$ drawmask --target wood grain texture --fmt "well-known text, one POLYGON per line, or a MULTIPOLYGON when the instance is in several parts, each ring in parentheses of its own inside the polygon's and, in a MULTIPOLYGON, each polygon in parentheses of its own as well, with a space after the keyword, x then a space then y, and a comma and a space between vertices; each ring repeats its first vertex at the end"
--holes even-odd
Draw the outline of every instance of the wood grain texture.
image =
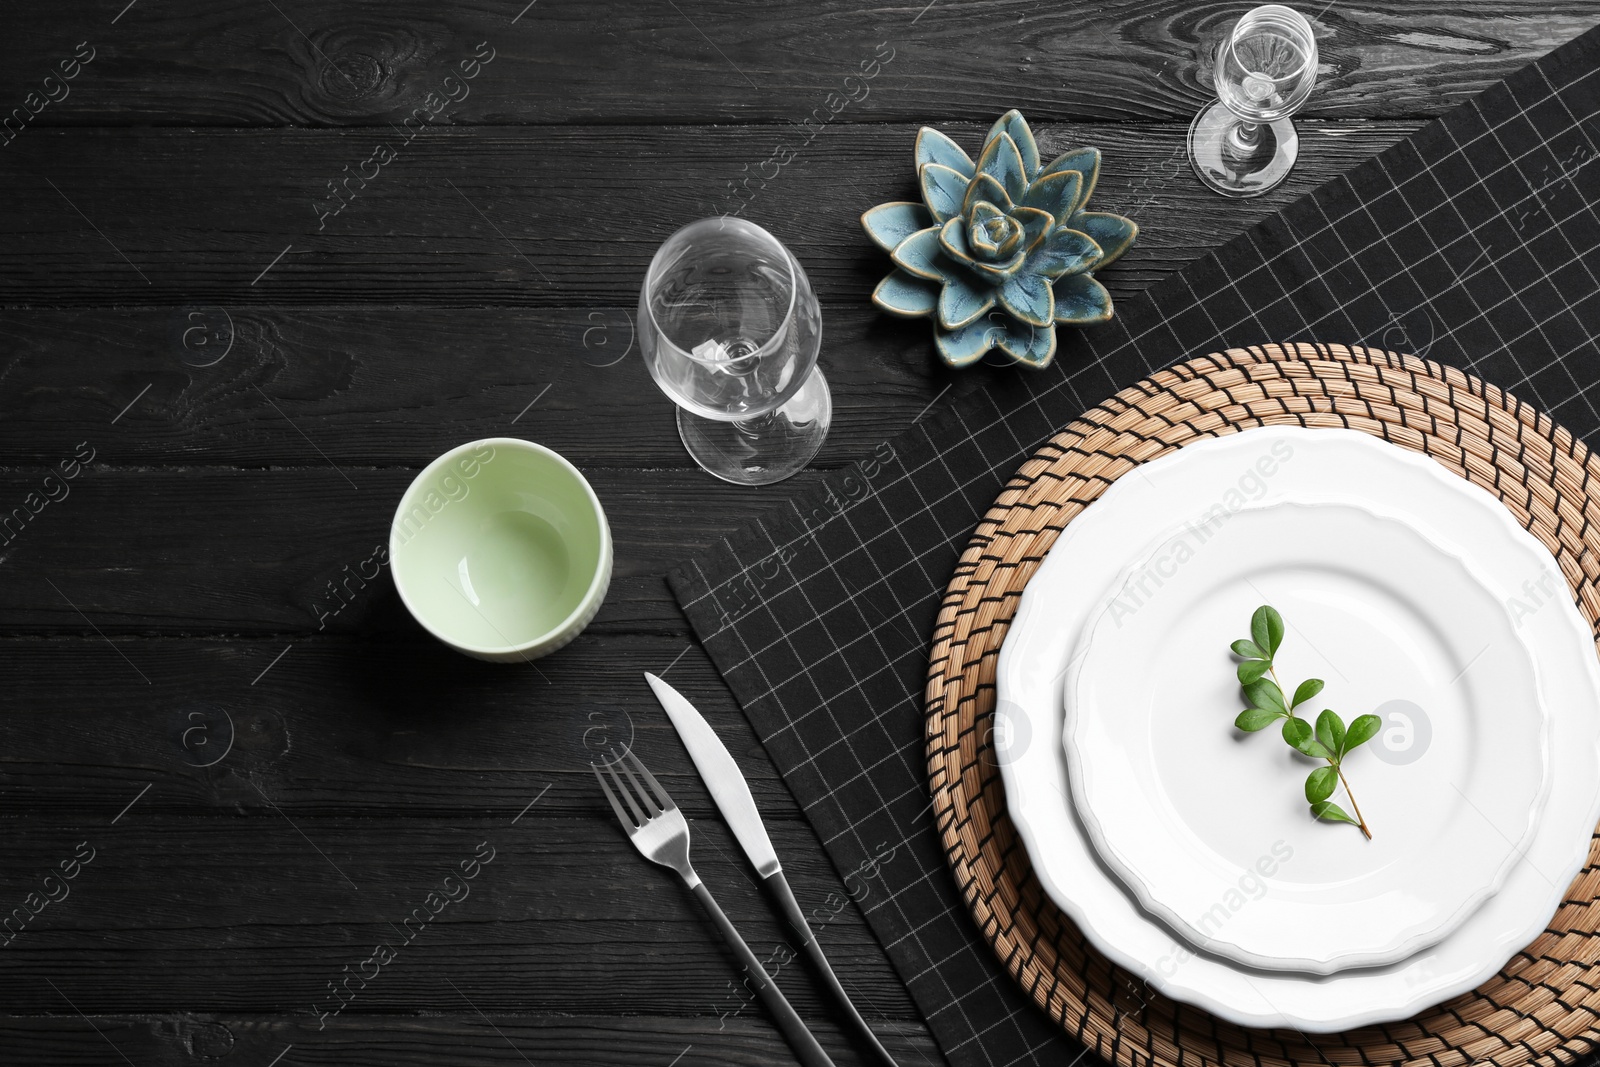
MULTIPOLYGON (((707 793, 642 677, 645 670, 663 673, 701 708, 746 770, 759 806, 772 819, 795 819, 800 814, 708 660, 682 636, 582 636, 569 655, 526 666, 466 665, 419 632, 382 640, 229 638, 15 638, 0 640, 0 676, 7 678, 9 742, 0 762, 8 818, 39 817, 105 824, 148 784, 137 809, 172 816, 272 815, 275 805, 297 818, 407 819, 489 815, 509 821, 539 798, 528 819, 556 814, 609 815, 587 765, 620 746, 633 745, 692 818, 713 813, 707 793)), ((634 859, 620 847, 608 856, 634 859)))
MULTIPOLYGON (((7 910, 20 906, 62 858, 92 857, 26 925, 13 918, 0 983, 9 1013, 42 1014, 65 1005, 42 977, 62 974, 56 960, 74 958, 70 976, 56 979, 85 1014, 136 1014, 180 1004, 196 1012, 241 1011, 266 1002, 313 1023, 322 1015, 472 1011, 451 988, 452 981, 483 1011, 595 1014, 631 1003, 659 1015, 761 1014, 737 992, 739 970, 690 893, 667 871, 646 867, 622 840, 608 809, 583 818, 547 814, 537 820, 412 818, 397 827, 357 818, 288 819, 268 810, 260 818, 167 816, 137 807, 115 826, 53 823, 38 816, 6 828, 13 845, 3 886, 7 910), (381 945, 380 966, 360 966, 381 945)), ((760 958, 781 960, 784 933, 721 824, 697 819, 697 868, 760 958)), ((845 903, 818 932, 842 982, 870 991, 862 1012, 891 1022, 914 1011, 854 906, 845 903)), ((828 916, 847 892, 802 824, 776 819, 770 828, 806 912, 828 916)), ((797 959, 779 973, 797 1009, 816 1019, 831 1015, 825 996, 797 959)))
MULTIPOLYGON (((113 466, 306 466, 321 462, 316 450, 342 466, 415 468, 460 442, 488 436, 528 436, 559 450, 581 467, 680 468, 692 465, 678 438, 671 402, 659 391, 642 363, 632 307, 573 309, 237 308, 189 307, 166 309, 13 310, 0 312, 0 454, 8 466, 52 466, 86 440, 113 466), (629 427, 626 435, 595 433, 597 418, 629 427)), ((834 425, 815 466, 828 469, 849 462, 911 424, 935 395, 956 398, 1009 371, 995 363, 957 373, 944 368, 934 352, 929 326, 880 314, 865 298, 874 282, 863 281, 860 300, 825 306, 822 366, 834 395, 834 425)), ((724 486, 718 500, 746 495, 724 486)))
MULTIPOLYGON (((860 230, 858 214, 879 202, 917 196, 912 153, 916 125, 845 125, 822 128, 810 141, 795 126, 442 129, 421 133, 408 145, 386 130, 31 130, 0 155, 9 210, 0 215, 0 307, 367 304, 431 307, 633 307, 653 251, 678 227, 696 218, 736 212, 773 230, 801 260, 823 302, 862 304, 890 263, 860 230), (362 188, 356 173, 381 143, 395 146, 399 155, 362 188), (788 166, 763 165, 781 144, 797 152, 788 166), (349 200, 335 200, 327 185, 348 180, 349 200)), ((1141 226, 1139 249, 1104 274, 1115 295, 1137 291, 1419 127, 1416 119, 1378 122, 1302 122, 1300 160, 1289 181, 1268 196, 1220 207, 1186 169, 1183 124, 1040 124, 1037 132, 1046 155, 1083 143, 1101 147, 1105 161, 1093 205, 1132 216, 1141 226)), ((988 127, 940 122, 952 136, 975 147, 988 127)))
MULTIPOLYGON (((463 988, 464 997, 445 989, 466 1010, 444 1014, 340 1017, 321 1030, 302 1019, 263 1014, 153 1012, 134 1017, 100 1015, 91 1021, 73 1016, 0 1016, 0 1043, 21 1062, 100 1067, 121 1062, 118 1051, 142 1067, 192 1067, 224 1058, 240 1067, 272 1067, 273 1063, 311 1067, 427 1067, 443 1063, 468 1067, 505 1067, 510 1063, 583 1067, 667 1067, 672 1056, 681 1056, 680 1064, 713 1067, 785 1063, 790 1055, 779 1034, 750 1013, 725 1019, 642 1014, 559 1015, 530 1013, 480 1015, 465 1007, 475 997, 474 987, 463 988)), ((902 1064, 927 1066, 941 1061, 933 1040, 903 1024, 874 1025, 883 1043, 902 1064)), ((867 1062, 855 1057, 825 1018, 818 1023, 822 1042, 841 1066, 867 1062)))
MULTIPOLYGON (((865 97, 842 112, 847 121, 920 121, 929 116, 987 122, 1013 105, 1035 119, 1189 119, 1210 91, 1197 72, 1208 41, 1242 9, 1236 3, 1151 0, 1041 5, 1015 0, 863 6, 846 0, 764 2, 757 17, 742 0, 699 0, 675 5, 611 0, 495 0, 447 5, 349 0, 334 5, 226 1, 202 6, 143 3, 113 22, 121 2, 63 15, 51 8, 14 12, 0 51, 0 100, 17 107, 85 39, 98 51, 62 100, 39 111, 38 125, 340 125, 397 122, 487 41, 496 55, 446 117, 455 124, 794 122, 827 102, 883 43, 893 54, 865 97)), ((1432 115, 1589 28, 1593 10, 1581 2, 1448 3, 1443 0, 1336 1, 1315 13, 1323 62, 1314 114, 1407 117, 1432 115)))
MULTIPOLYGON (((396 502, 414 475, 400 468, 343 468, 315 466, 256 471, 220 469, 86 470, 67 485, 68 493, 20 526, 12 503, 23 507, 48 476, 36 470, 0 472, 0 498, 6 501, 1 589, 0 630, 92 632, 83 615, 105 633, 287 633, 388 631, 404 619, 381 557, 367 563, 387 540, 396 502)), ((634 614, 649 597, 671 605, 660 575, 722 533, 732 533, 818 477, 810 473, 784 484, 741 492, 696 470, 590 470, 612 529, 619 614, 613 616, 610 597, 599 618, 597 632, 659 630, 663 616, 634 614)), ((670 630, 682 633, 681 615, 670 630)))

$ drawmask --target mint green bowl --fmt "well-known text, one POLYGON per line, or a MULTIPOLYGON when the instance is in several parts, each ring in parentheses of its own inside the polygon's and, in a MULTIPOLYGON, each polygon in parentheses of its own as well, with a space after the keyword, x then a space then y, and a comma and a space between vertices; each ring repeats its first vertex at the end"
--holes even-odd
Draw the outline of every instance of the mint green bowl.
POLYGON ((421 471, 402 497, 391 528, 389 559, 395 584, 410 613, 435 637, 465 654, 491 661, 530 661, 566 645, 592 620, 607 590, 612 567, 612 539, 600 501, 582 474, 558 453, 535 443, 509 438, 491 438, 465 444, 443 454, 421 471))

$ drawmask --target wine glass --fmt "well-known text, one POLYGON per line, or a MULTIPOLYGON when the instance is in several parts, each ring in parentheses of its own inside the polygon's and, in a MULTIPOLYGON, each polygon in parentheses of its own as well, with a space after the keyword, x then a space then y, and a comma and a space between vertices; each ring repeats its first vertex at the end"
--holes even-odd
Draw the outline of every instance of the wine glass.
POLYGON ((1187 135, 1192 168, 1205 185, 1228 197, 1250 197, 1265 193, 1283 181, 1297 158, 1298 138, 1290 117, 1303 105, 1315 83, 1319 55, 1313 28, 1303 16, 1288 7, 1272 4, 1254 8, 1241 17, 1217 48, 1214 77, 1219 99, 1196 116, 1187 135))
POLYGON ((641 290, 638 315, 642 356, 657 386, 676 403, 679 434, 692 458, 707 472, 734 484, 755 485, 779 481, 800 471, 822 446, 831 418, 831 396, 817 362, 821 340, 821 312, 802 266, 774 236, 759 226, 734 216, 693 221, 673 234, 656 252, 641 290))

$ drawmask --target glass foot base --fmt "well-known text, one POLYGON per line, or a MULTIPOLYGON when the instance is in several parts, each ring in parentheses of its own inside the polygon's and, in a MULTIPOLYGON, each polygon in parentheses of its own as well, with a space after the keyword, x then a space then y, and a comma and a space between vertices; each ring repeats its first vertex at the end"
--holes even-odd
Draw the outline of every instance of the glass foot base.
POLYGON ((769 413, 742 421, 711 420, 678 408, 677 420, 680 436, 688 452, 705 471, 725 481, 742 485, 762 485, 781 481, 803 470, 824 443, 831 420, 831 396, 820 368, 814 370, 800 390, 781 407, 769 413))
POLYGON ((1264 124, 1247 124, 1218 100, 1197 115, 1190 127, 1188 137, 1189 158, 1194 172, 1204 184, 1220 194, 1231 197, 1254 197, 1269 191, 1286 179, 1297 157, 1298 139, 1292 121, 1287 118, 1264 124))

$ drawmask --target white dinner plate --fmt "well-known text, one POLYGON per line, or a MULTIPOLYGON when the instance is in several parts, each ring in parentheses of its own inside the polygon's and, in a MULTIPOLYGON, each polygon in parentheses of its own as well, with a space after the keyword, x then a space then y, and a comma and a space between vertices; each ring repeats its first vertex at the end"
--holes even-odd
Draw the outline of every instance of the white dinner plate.
POLYGON ((1230 512, 1218 505, 1203 524, 1185 523, 1154 540, 1115 581, 1092 617, 1067 677, 1064 739, 1072 797, 1095 849, 1144 907, 1198 948, 1256 968, 1319 974, 1394 963, 1441 939, 1497 889, 1533 834, 1547 794, 1547 731, 1533 661, 1504 605, 1470 564, 1390 514, 1349 503, 1289 500, 1230 512), (1314 820, 1303 792, 1308 772, 1329 765, 1288 748, 1277 725, 1249 736, 1232 725, 1245 701, 1229 644, 1250 634, 1250 616, 1260 603, 1271 603, 1287 622, 1274 670, 1287 695, 1305 678, 1322 678, 1327 687, 1298 712, 1309 723, 1330 706, 1346 721, 1400 699, 1425 708, 1434 730, 1428 757, 1402 766, 1382 760, 1376 742, 1351 752, 1344 767, 1356 800, 1339 787, 1332 800, 1369 821, 1370 841, 1353 825, 1314 820), (1295 857, 1265 878, 1260 859, 1278 841, 1292 847, 1295 857))
MULTIPOLYGON (((1045 891, 1103 953, 1165 994, 1242 1025, 1330 1032, 1409 1016, 1483 982, 1541 931, 1584 862, 1600 809, 1600 663, 1589 627, 1579 615, 1551 555, 1490 495, 1423 457, 1354 431, 1267 426, 1193 444, 1124 476, 1067 526, 1026 588, 998 659, 995 744, 1010 814, 1045 891), (1061 736, 1064 717, 1060 696, 1064 672, 1088 615, 1137 547, 1178 519, 1201 516, 1215 502, 1232 511, 1292 496, 1365 500, 1405 516, 1419 531, 1466 559, 1499 561, 1489 587, 1504 601, 1532 654, 1550 721, 1550 792, 1539 828, 1498 892, 1441 941, 1394 965, 1322 976, 1253 970, 1192 948, 1144 911, 1100 861, 1071 808, 1061 736), (1516 585, 1502 587, 1500 575, 1517 575, 1516 585)), ((1370 744, 1394 761, 1425 761, 1434 744, 1430 715, 1418 706, 1381 707, 1385 728, 1370 744)), ((1257 871, 1269 878, 1304 856, 1287 841, 1268 844, 1257 871)))

